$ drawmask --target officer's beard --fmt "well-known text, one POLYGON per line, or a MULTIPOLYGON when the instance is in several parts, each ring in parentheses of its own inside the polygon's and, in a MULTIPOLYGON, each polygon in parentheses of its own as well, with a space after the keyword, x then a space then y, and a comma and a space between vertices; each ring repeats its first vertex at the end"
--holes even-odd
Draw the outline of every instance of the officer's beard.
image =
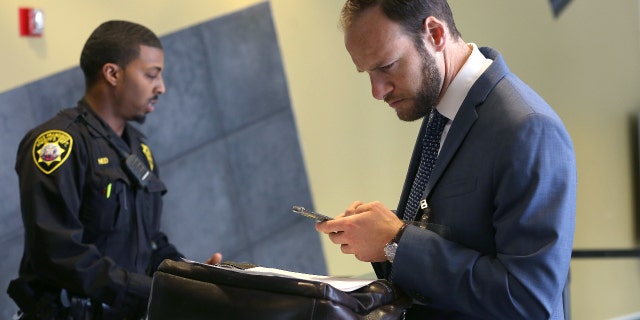
POLYGON ((146 115, 142 115, 140 116, 134 116, 134 118, 132 120, 140 124, 144 124, 144 123, 146 119, 146 115))

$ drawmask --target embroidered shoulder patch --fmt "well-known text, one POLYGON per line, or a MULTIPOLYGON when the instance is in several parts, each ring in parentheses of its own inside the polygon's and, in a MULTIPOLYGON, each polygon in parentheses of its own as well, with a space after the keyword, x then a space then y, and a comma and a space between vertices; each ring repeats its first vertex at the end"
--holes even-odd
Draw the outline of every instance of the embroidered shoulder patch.
POLYGON ((57 130, 51 130, 43 133, 36 138, 33 147, 32 153, 35 164, 40 170, 46 174, 50 174, 63 164, 67 159, 71 153, 73 142, 72 136, 63 131, 57 130))
POLYGON ((146 157, 150 167, 150 170, 153 171, 154 167, 153 157, 150 149, 148 146, 142 143, 141 142, 141 146, 142 150, 146 157))

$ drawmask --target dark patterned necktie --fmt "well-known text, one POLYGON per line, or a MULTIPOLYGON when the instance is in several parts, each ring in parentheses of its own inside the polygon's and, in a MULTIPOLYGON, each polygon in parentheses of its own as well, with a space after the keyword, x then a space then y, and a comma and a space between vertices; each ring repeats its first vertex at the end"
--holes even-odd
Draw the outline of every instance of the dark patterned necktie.
POLYGON ((411 191, 405 210, 403 219, 406 221, 413 221, 417 215, 419 204, 423 194, 439 151, 440 145, 440 140, 443 130, 448 119, 442 115, 434 108, 429 116, 429 120, 423 140, 422 152, 418 172, 414 179, 411 191))

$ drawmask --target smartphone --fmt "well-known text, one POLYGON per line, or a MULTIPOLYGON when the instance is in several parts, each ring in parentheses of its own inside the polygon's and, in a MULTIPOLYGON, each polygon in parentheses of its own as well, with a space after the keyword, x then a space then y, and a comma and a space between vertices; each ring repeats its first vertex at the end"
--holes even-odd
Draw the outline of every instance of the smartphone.
POLYGON ((330 220, 334 219, 333 218, 308 210, 301 206, 293 206, 292 211, 308 218, 310 218, 316 220, 320 222, 330 220))

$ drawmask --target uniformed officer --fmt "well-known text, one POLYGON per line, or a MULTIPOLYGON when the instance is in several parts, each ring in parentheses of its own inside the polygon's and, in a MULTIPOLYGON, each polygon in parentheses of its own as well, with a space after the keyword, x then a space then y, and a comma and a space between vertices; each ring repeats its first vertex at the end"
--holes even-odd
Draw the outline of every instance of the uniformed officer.
MULTIPOLYGON (((159 229, 163 195, 167 189, 159 178, 157 165, 143 135, 127 122, 133 120, 142 123, 165 90, 162 74, 163 66, 163 52, 161 42, 152 31, 141 25, 124 21, 109 21, 102 24, 91 34, 82 51, 80 63, 86 82, 85 94, 76 107, 63 110, 54 117, 28 132, 20 143, 15 167, 19 177, 22 216, 25 229, 24 253, 20 266, 20 276, 11 282, 8 292, 21 309, 21 319, 139 319, 144 316, 151 287, 151 275, 163 259, 178 259, 182 256, 159 229)), ((217 252, 206 262, 214 264, 222 259, 217 252)))

